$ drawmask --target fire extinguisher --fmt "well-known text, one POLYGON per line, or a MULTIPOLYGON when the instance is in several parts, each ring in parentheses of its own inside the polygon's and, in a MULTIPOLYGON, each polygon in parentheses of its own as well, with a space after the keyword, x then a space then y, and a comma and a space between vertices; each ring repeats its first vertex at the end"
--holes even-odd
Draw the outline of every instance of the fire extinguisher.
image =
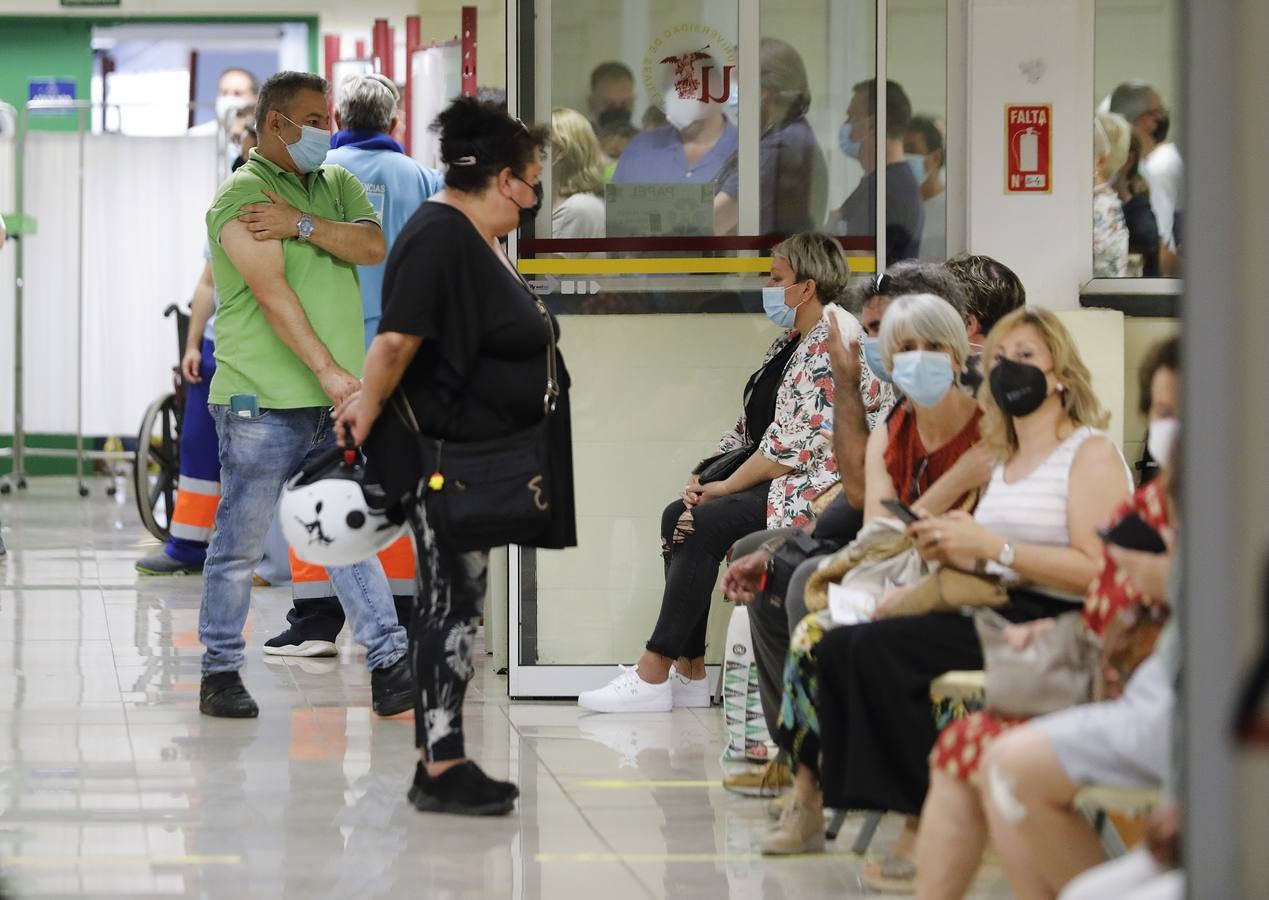
POLYGON ((1015 135, 1013 145, 1015 162, 1019 172, 1035 172, 1039 170, 1039 133, 1034 127, 1029 127, 1015 135))

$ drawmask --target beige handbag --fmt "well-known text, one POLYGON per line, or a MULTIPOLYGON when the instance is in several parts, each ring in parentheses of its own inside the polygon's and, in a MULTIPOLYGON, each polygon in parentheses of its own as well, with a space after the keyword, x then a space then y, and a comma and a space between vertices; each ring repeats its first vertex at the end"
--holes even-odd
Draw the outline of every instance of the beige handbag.
POLYGON ((944 566, 927 574, 898 602, 877 610, 876 618, 923 615, 938 612, 957 612, 963 607, 1001 607, 1009 601, 1008 595, 998 578, 968 573, 944 566))
POLYGON ((1024 649, 1017 651, 1007 642, 1003 631, 1012 624, 993 609, 982 608, 975 611, 974 618, 983 653, 985 673, 985 703, 987 708, 1007 716, 1032 717, 1062 710, 1091 700, 1099 651, 1098 643, 1084 628, 1081 612, 1075 611, 1056 616, 1054 628, 1035 635, 1024 649))

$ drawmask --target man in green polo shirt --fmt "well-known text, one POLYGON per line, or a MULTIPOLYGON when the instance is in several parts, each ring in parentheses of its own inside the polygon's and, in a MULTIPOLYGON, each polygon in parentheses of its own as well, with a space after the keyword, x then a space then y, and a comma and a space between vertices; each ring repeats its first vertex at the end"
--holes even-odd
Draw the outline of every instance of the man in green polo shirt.
MULTIPOLYGON (((199 636, 205 647, 199 709, 210 716, 254 717, 259 709, 238 676, 245 659, 243 632, 249 609, 252 569, 259 560, 279 494, 288 479, 335 444, 330 408, 358 389, 364 350, 361 299, 356 266, 377 264, 385 256, 385 241, 373 210, 357 178, 339 166, 322 164, 330 143, 326 80, 308 73, 282 72, 270 78, 260 90, 256 111, 259 143, 246 162, 222 185, 206 217, 214 278, 220 297, 216 362, 209 403, 220 443, 221 495, 204 570, 199 636)), ((389 584, 377 558, 327 571, 357 640, 367 648, 375 712, 393 716, 414 705, 405 629, 399 625, 389 584)))

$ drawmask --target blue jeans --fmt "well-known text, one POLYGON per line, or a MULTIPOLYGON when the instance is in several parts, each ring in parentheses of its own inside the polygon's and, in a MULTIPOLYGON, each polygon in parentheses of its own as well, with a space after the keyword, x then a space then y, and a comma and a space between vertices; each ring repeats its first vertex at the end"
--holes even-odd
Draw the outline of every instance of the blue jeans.
MULTIPOLYGON (((329 412, 326 408, 265 409, 252 419, 232 415, 226 405, 208 405, 218 432, 222 495, 203 573, 204 585, 200 616, 200 638, 206 649, 202 665, 203 675, 239 670, 244 662, 244 628, 248 614, 254 569, 259 563, 282 486, 309 460, 331 447, 335 441, 329 412)), ((399 624, 389 583, 376 557, 354 565, 327 569, 356 640, 367 649, 370 670, 391 666, 404 656, 407 648, 406 630, 399 624)))

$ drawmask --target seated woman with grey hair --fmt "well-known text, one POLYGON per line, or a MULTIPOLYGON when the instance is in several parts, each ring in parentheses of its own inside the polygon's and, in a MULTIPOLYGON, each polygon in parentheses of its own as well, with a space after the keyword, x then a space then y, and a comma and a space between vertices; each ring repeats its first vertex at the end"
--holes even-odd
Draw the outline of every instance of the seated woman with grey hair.
MULTIPOLYGON (((836 304, 846 289, 849 272, 837 240, 821 233, 802 233, 785 240, 772 250, 771 274, 762 295, 766 316, 783 331, 744 390, 742 415, 734 428, 722 436, 717 456, 690 475, 681 496, 664 509, 661 531, 666 580, 659 618, 637 666, 623 670, 609 685, 580 694, 579 705, 594 712, 667 711, 674 707, 706 707, 710 702, 704 664, 707 619, 719 565, 733 542, 757 530, 805 524, 812 517, 811 503, 838 480, 832 437, 834 385, 830 355, 830 316, 836 317, 843 332, 859 325, 836 304)), ((863 363, 859 387, 865 409, 877 419, 890 392, 863 363)))
MULTIPOLYGON (((915 510, 937 515, 954 508, 970 508, 990 473, 989 459, 978 446, 981 410, 972 395, 956 387, 971 351, 963 317, 946 299, 928 293, 903 295, 893 299, 882 320, 879 342, 882 361, 905 399, 896 406, 884 426, 872 430, 865 456, 864 530, 858 540, 873 541, 881 524, 868 529, 869 523, 889 515, 883 503, 896 500, 915 510)), ((775 740, 795 766, 794 792, 779 821, 762 842, 763 854, 821 852, 825 845, 820 785, 820 742, 816 700, 819 687, 816 649, 822 637, 837 624, 828 608, 807 615, 793 633, 784 668, 784 695, 775 740)))

